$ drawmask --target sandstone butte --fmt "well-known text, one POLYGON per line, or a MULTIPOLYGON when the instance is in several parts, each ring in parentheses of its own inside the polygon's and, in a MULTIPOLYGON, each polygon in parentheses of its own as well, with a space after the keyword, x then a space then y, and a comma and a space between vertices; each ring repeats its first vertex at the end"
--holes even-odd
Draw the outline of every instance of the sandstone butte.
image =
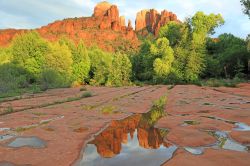
POLYGON ((157 36, 161 27, 165 25, 169 22, 171 21, 180 22, 177 18, 176 14, 166 11, 168 10, 163 10, 160 14, 157 10, 153 9, 149 9, 151 10, 141 10, 141 11, 137 13, 135 27, 136 32, 141 35, 144 36, 148 34, 149 32, 155 34, 153 35, 157 36))
MULTIPOLYGON (((143 10, 137 14, 135 31, 132 26, 131 20, 128 20, 128 26, 125 25, 126 20, 124 16, 119 16, 119 11, 117 6, 104 1, 97 4, 94 9, 94 13, 90 17, 70 18, 54 22, 42 27, 35 29, 42 37, 50 41, 55 41, 65 36, 69 38, 77 43, 81 40, 83 40, 87 46, 96 45, 103 49, 107 51, 112 51, 121 50, 125 51, 132 50, 136 50, 140 44, 140 42, 137 37, 137 33, 141 35, 146 36, 150 32, 157 36, 159 31, 160 27, 164 25, 170 21, 178 21, 177 16, 171 12, 164 10, 159 14, 156 10, 152 9, 148 10, 143 10)), ((25 29, 5 29, 0 31, 0 46, 8 46, 12 40, 15 36, 29 31, 31 30, 25 29)))

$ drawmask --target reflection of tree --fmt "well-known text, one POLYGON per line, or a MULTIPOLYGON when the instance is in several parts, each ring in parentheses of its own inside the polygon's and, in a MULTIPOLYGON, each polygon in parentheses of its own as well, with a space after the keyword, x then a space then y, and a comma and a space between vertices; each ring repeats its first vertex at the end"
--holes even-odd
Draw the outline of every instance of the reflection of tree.
MULTIPOLYGON (((158 119, 164 115, 162 109, 158 109, 157 107, 153 107, 153 108, 150 112, 141 115, 139 114, 131 116, 123 120, 117 121, 113 121, 110 126, 95 138, 95 140, 91 141, 90 144, 94 144, 97 148, 97 152, 104 158, 110 158, 120 153, 122 143, 128 143, 128 134, 130 134, 131 139, 133 139, 134 133, 137 128, 137 138, 141 147, 149 149, 156 149, 160 147, 163 143, 164 131, 156 128, 155 129, 153 125, 158 119)), ((164 146, 168 146, 166 143, 164 146)))
POLYGON ((148 149, 148 148, 152 148, 155 149, 159 148, 162 143, 163 143, 163 139, 164 135, 161 134, 163 133, 160 129, 154 128, 154 124, 162 117, 165 115, 164 110, 162 107, 155 105, 154 105, 151 110, 147 113, 143 114, 141 118, 139 123, 137 133, 138 131, 138 139, 140 146, 141 146, 148 149))

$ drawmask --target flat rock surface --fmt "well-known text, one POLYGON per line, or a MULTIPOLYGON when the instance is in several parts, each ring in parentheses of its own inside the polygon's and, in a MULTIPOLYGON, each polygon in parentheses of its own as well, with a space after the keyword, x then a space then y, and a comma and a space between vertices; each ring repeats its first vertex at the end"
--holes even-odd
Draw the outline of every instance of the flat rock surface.
POLYGON ((177 151, 174 157, 163 165, 166 166, 183 166, 181 165, 190 166, 195 166, 199 165, 206 166, 224 166, 222 165, 229 166, 249 166, 250 160, 250 154, 248 153, 239 152, 222 150, 206 149, 203 155, 193 155, 183 150, 181 150, 177 151))
POLYGON ((83 149, 90 139, 116 120, 123 119, 134 114, 139 114, 148 112, 152 106, 152 102, 167 94, 166 116, 162 117, 154 126, 160 128, 167 129, 167 133, 164 137, 164 143, 174 145, 178 148, 172 158, 163 164, 167 166, 184 165, 190 166, 197 165, 212 166, 217 165, 242 166, 249 165, 250 155, 249 151, 242 152, 220 148, 218 139, 214 134, 215 131, 222 131, 227 133, 227 138, 249 148, 250 140, 250 131, 239 131, 235 130, 237 122, 250 125, 250 84, 241 84, 236 88, 231 88, 221 87, 217 88, 207 87, 202 87, 191 85, 178 85, 171 89, 167 86, 159 85, 160 86, 126 87, 113 88, 107 87, 95 87, 87 86, 87 91, 91 92, 94 96, 86 98, 81 97, 85 91, 80 91, 80 88, 57 89, 48 91, 38 94, 28 94, 14 98, 6 98, 0 102, 0 135, 7 135, 13 137, 5 140, 0 140, 0 163, 7 163, 15 165, 35 165, 42 166, 46 165, 51 166, 57 165, 64 166, 72 165, 81 157, 83 149), (20 148, 14 148, 6 146, 18 137, 35 137, 40 139, 45 142, 45 148, 34 148, 25 146, 20 148), (195 155, 183 149, 186 147, 201 148, 204 150, 201 155, 195 155), (2 114, 11 107, 15 112, 10 112, 4 115, 2 114), (108 112, 102 112, 105 108, 108 112))

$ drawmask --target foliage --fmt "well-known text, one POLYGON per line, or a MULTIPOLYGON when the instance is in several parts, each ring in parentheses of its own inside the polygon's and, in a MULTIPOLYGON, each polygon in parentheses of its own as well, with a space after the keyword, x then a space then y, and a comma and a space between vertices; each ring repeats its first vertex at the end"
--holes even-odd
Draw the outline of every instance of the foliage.
POLYGON ((153 66, 155 74, 155 78, 158 79, 164 80, 169 74, 171 72, 172 64, 174 60, 174 53, 173 49, 169 46, 169 42, 167 38, 163 37, 164 38, 159 38, 156 42, 156 44, 153 44, 150 49, 151 54, 155 57, 157 57, 154 61, 153 66))
POLYGON ((0 65, 3 64, 8 63, 12 61, 12 57, 11 50, 8 48, 0 48, 0 65))
POLYGON ((59 42, 62 46, 62 44, 66 44, 69 48, 72 54, 72 61, 73 59, 72 68, 72 80, 80 83, 84 82, 88 79, 89 75, 90 67, 90 59, 88 53, 88 51, 86 47, 82 41, 79 42, 78 46, 77 46, 70 40, 66 38, 64 38, 59 41, 59 42))
POLYGON ((208 36, 214 33, 215 28, 223 24, 224 22, 223 18, 219 15, 211 14, 207 15, 202 12, 197 12, 193 17, 188 19, 183 23, 170 22, 166 25, 161 28, 159 34, 159 38, 155 41, 151 42, 149 41, 145 41, 141 48, 140 53, 133 58, 133 71, 135 72, 134 77, 141 81, 145 81, 154 79, 154 81, 164 83, 189 82, 193 82, 197 81, 200 77, 205 68, 205 58, 207 53, 206 46, 206 40, 208 36))
POLYGON ((169 23, 162 27, 159 32, 159 36, 160 38, 165 37, 169 40, 171 48, 172 47, 173 47, 179 44, 179 42, 180 42, 183 35, 182 32, 183 24, 175 22, 169 22, 169 23))
POLYGON ((250 54, 247 50, 247 44, 244 40, 234 36, 231 34, 221 34, 217 40, 208 39, 207 44, 208 55, 207 62, 208 67, 207 68, 205 72, 205 75, 212 77, 224 76, 224 77, 228 78, 232 78, 236 76, 244 77, 244 73, 247 73, 248 67, 248 59, 250 58, 250 54))
POLYGON ((225 86, 226 87, 236 87, 237 85, 238 84, 246 81, 244 80, 236 77, 232 79, 219 79, 211 78, 207 80, 202 81, 202 83, 200 83, 204 86, 217 87, 225 86))
POLYGON ((244 6, 243 12, 247 15, 248 15, 250 19, 250 1, 248 0, 240 0, 242 4, 243 8, 244 6))
POLYGON ((61 45, 58 43, 54 43, 50 45, 50 52, 48 52, 45 56, 45 68, 48 69, 54 70, 56 71, 64 77, 69 80, 70 77, 72 73, 72 63, 73 63, 72 59, 72 55, 70 50, 67 45, 63 44, 61 45))
POLYGON ((67 87, 69 83, 66 81, 65 80, 65 79, 60 73, 55 70, 51 69, 45 69, 47 70, 43 70, 40 81, 42 91, 43 90, 47 90, 47 89, 63 87, 67 87))
POLYGON ((17 65, 21 66, 29 72, 34 75, 34 79, 38 78, 42 71, 43 66, 45 63, 45 56, 49 50, 49 47, 47 42, 41 38, 39 34, 34 31, 30 31, 32 32, 25 33, 18 36, 13 40, 12 45, 12 50, 13 60, 17 65))
POLYGON ((96 47, 94 47, 89 50, 89 55, 91 62, 90 76, 91 80, 90 79, 90 84, 95 85, 105 85, 108 79, 109 71, 112 65, 112 55, 109 53, 107 53, 96 47))
POLYGON ((92 97, 93 95, 91 92, 87 91, 88 92, 84 92, 81 96, 83 98, 92 97))
POLYGON ((16 66, 15 64, 11 63, 7 63, 0 66, 0 93, 7 93, 15 91, 19 89, 28 87, 28 84, 30 80, 31 75, 30 74, 27 70, 22 67, 16 66))
POLYGON ((129 85, 130 81, 130 79, 132 71, 131 72, 132 65, 127 55, 118 53, 113 55, 112 66, 110 69, 107 82, 106 85, 110 86, 114 85, 115 86, 129 85))
POLYGON ((153 43, 149 40, 145 40, 142 44, 140 50, 140 52, 132 57, 132 67, 134 75, 134 79, 137 79, 141 81, 148 81, 153 79, 153 65, 155 57, 152 56, 150 52, 150 48, 152 44, 153 43))

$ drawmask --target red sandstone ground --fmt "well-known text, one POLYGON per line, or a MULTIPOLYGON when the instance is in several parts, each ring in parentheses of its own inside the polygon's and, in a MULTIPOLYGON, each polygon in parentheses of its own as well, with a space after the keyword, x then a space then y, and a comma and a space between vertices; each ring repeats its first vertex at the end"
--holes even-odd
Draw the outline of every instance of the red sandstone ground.
POLYGON ((134 113, 144 113, 150 110, 153 101, 166 94, 168 99, 166 108, 167 116, 160 119, 156 125, 157 127, 169 129, 169 133, 165 136, 165 141, 177 145, 178 149, 172 158, 163 165, 172 165, 203 165, 207 166, 214 165, 232 165, 247 166, 250 162, 250 152, 239 152, 228 150, 206 148, 202 155, 194 155, 184 150, 183 147, 193 147, 208 146, 216 142, 216 138, 208 134, 207 130, 220 131, 228 131, 231 138, 236 141, 245 145, 249 145, 250 141, 250 136, 249 131, 234 131, 234 124, 225 122, 226 120, 231 121, 242 122, 250 125, 250 84, 243 84, 236 88, 218 88, 200 87, 192 85, 179 85, 170 90, 165 86, 125 87, 116 88, 100 87, 87 87, 88 91, 92 92, 93 96, 88 98, 76 98, 85 93, 78 88, 60 89, 50 90, 40 94, 26 95, 20 99, 14 100, 10 99, 0 103, 0 113, 5 111, 10 106, 18 112, 0 116, 0 128, 11 128, 11 131, 0 131, 0 135, 10 132, 17 134, 17 136, 36 136, 48 142, 46 148, 37 149, 33 148, 25 147, 15 149, 5 146, 10 140, 0 142, 0 164, 4 162, 9 162, 18 165, 28 164, 35 165, 72 165, 80 157, 82 149, 89 139, 109 124, 114 124, 113 120, 122 119, 134 113), (113 107, 113 113, 107 114, 102 113, 102 108, 113 107), (192 125, 183 125, 185 120, 194 120, 196 123, 192 125), (48 120, 52 120, 46 123, 41 123, 42 120, 48 120), (36 124, 26 130, 22 128, 36 124), (224 120, 207 118, 210 117, 216 117, 224 120), (70 101, 73 97, 78 100, 70 101))

